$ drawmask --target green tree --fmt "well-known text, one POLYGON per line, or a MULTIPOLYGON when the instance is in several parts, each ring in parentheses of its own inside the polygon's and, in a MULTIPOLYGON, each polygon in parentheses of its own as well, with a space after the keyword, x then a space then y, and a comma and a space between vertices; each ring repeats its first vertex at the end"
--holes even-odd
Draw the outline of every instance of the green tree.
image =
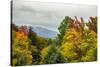
POLYGON ((32 45, 36 45, 37 39, 37 35, 32 29, 34 28, 30 27, 29 28, 28 38, 32 41, 31 42, 30 44, 32 45))
POLYGON ((61 63, 65 62, 65 60, 61 55, 59 52, 58 47, 54 44, 51 45, 45 48, 41 51, 41 55, 42 59, 40 63, 43 64, 50 64, 61 63))
POLYGON ((61 23, 59 27, 58 28, 59 32, 58 37, 58 41, 59 43, 57 44, 61 44, 63 37, 65 34, 65 33, 69 28, 70 23, 71 19, 69 16, 66 16, 62 22, 61 23))

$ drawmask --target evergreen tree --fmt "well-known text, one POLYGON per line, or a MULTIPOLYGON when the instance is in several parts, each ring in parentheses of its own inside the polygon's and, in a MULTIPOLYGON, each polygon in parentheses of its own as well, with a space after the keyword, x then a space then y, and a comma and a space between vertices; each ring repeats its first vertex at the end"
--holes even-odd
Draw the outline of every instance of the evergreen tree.
POLYGON ((69 29, 69 25, 71 20, 72 19, 68 16, 67 15, 61 23, 59 27, 58 28, 59 32, 58 37, 58 43, 56 44, 61 44, 63 37, 65 34, 65 32, 69 29))

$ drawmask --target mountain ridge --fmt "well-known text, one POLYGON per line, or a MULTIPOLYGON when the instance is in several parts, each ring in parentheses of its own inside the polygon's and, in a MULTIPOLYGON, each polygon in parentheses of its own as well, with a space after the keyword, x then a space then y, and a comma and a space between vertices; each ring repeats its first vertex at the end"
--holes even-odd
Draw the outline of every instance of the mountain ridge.
POLYGON ((36 25, 24 24, 18 24, 18 26, 25 26, 29 27, 27 28, 32 27, 32 30, 38 35, 45 38, 55 38, 59 32, 57 32, 59 31, 52 28, 47 27, 42 25, 36 25))
POLYGON ((37 35, 41 36, 45 38, 55 38, 57 36, 57 32, 46 28, 40 27, 39 26, 35 27, 33 25, 33 31, 37 33, 37 35))

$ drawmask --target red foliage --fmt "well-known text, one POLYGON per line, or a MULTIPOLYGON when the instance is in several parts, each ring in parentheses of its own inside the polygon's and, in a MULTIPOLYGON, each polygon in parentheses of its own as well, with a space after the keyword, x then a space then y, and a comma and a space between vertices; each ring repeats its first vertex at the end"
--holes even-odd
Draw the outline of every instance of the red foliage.
POLYGON ((27 26, 22 26, 20 27, 19 27, 18 31, 21 32, 25 33, 24 34, 24 35, 28 35, 28 31, 29 31, 27 26))

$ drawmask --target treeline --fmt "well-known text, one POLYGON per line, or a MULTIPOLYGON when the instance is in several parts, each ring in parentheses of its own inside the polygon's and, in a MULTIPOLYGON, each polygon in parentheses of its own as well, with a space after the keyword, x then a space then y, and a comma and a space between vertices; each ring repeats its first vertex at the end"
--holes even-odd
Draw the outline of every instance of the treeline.
POLYGON ((97 17, 90 17, 88 22, 85 22, 81 17, 79 21, 75 15, 75 19, 70 18, 72 17, 66 16, 63 20, 58 28, 59 32, 58 36, 54 39, 49 38, 49 39, 38 36, 32 29, 32 27, 22 26, 17 26, 14 24, 12 24, 12 55, 12 63, 10 63, 14 66, 25 65, 29 65, 46 64, 65 63, 76 62, 83 62, 96 61, 97 59, 97 17))

